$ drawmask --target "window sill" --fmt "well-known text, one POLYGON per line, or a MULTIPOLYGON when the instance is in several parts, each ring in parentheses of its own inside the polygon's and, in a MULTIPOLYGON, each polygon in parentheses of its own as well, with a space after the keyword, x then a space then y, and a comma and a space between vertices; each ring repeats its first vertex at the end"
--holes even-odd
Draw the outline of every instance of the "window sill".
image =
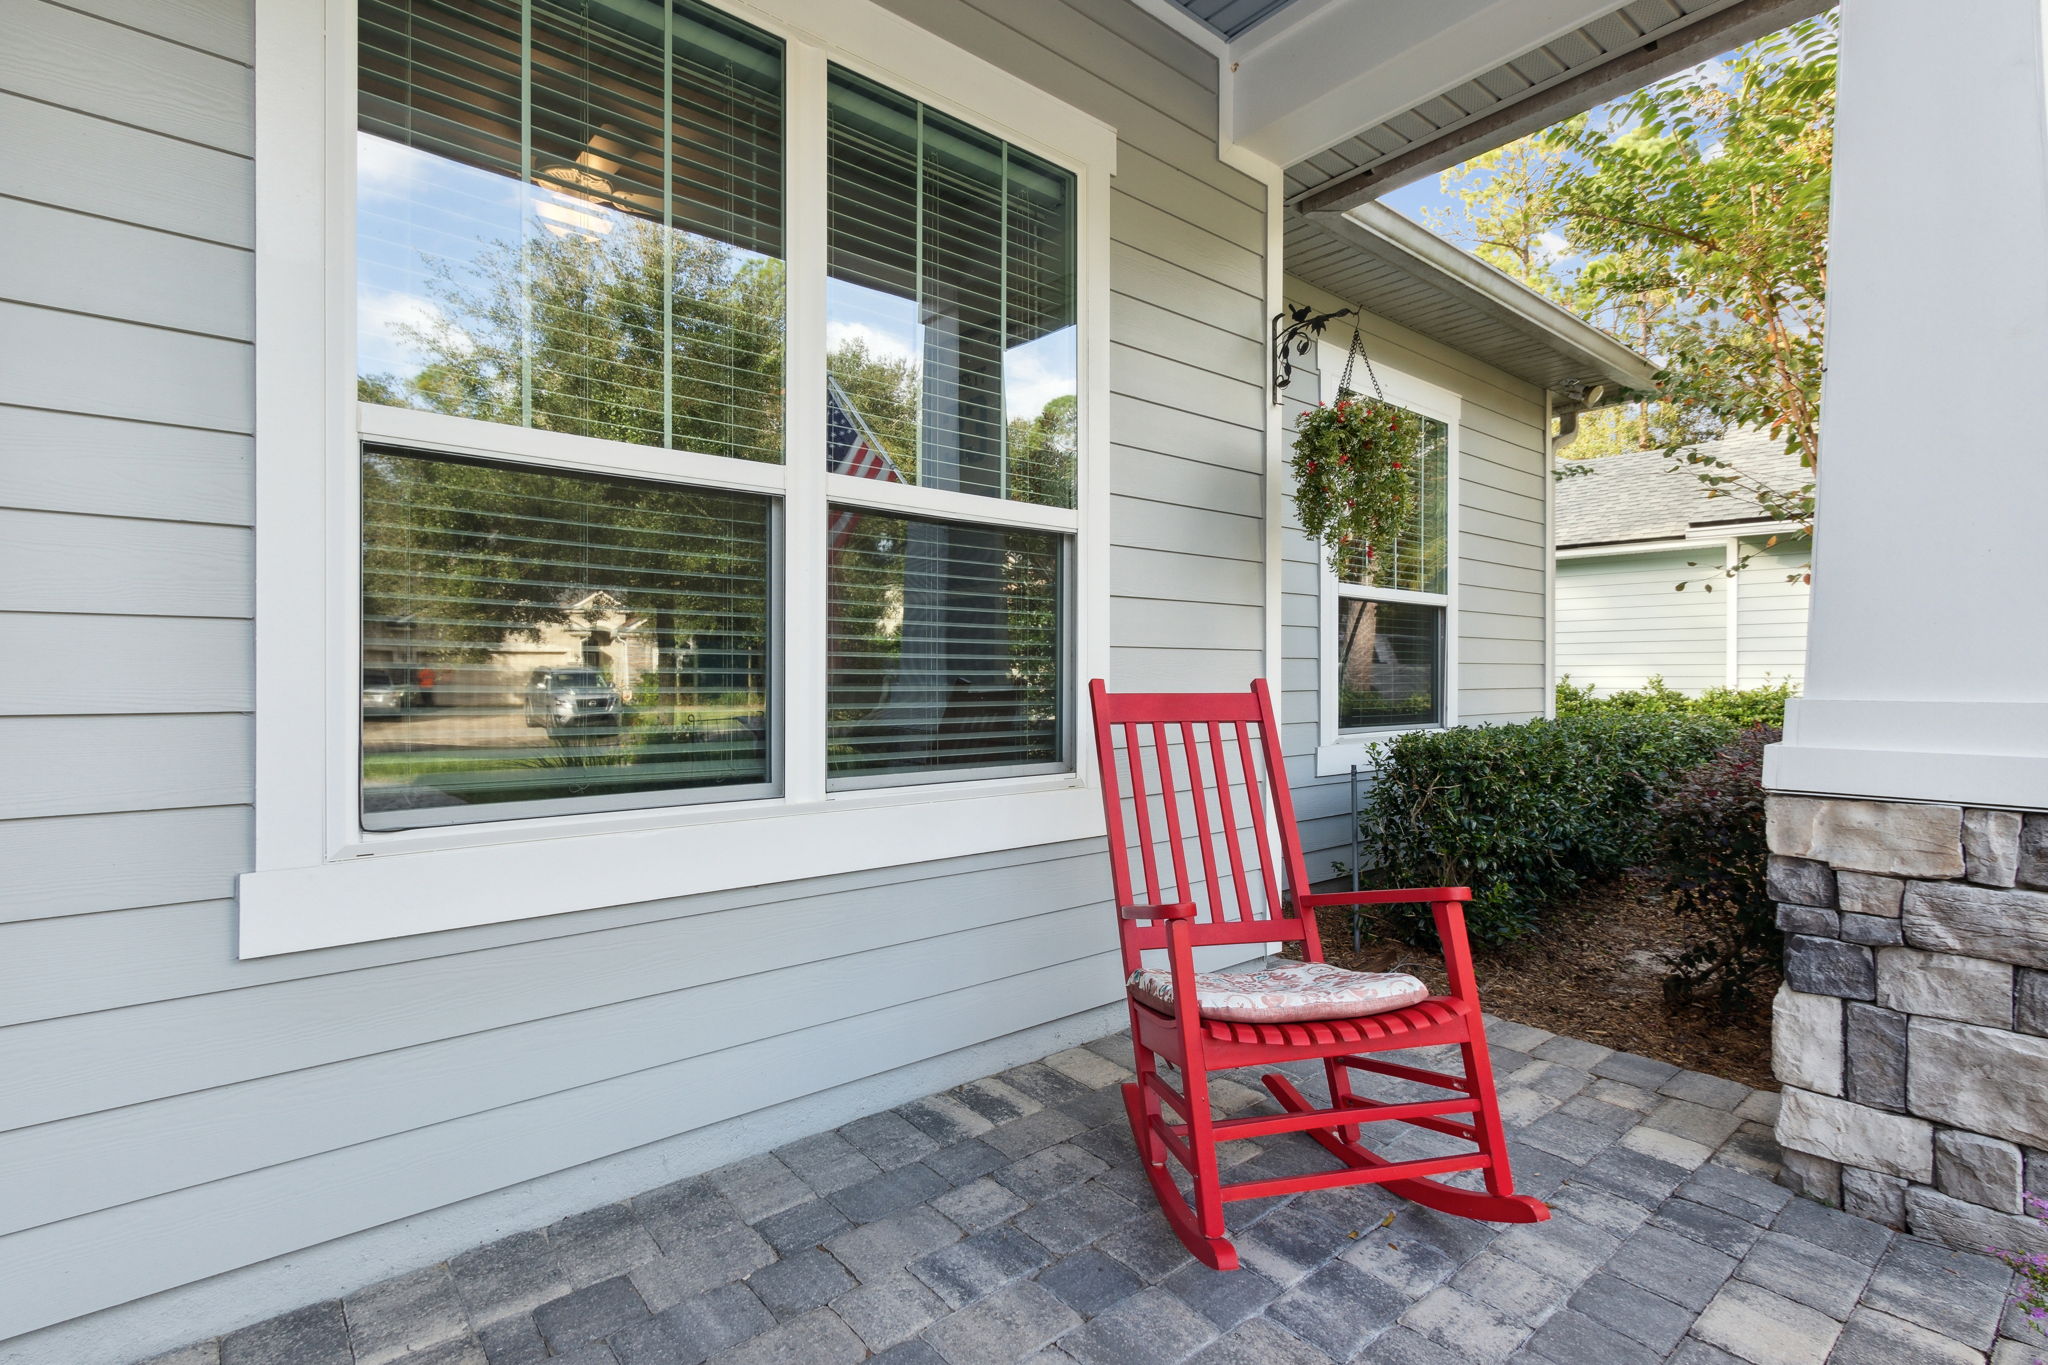
POLYGON ((1378 741, 1404 734, 1430 732, 1448 728, 1440 724, 1415 726, 1395 727, 1340 737, 1337 741, 1320 745, 1315 754, 1315 775, 1320 778, 1348 775, 1353 766, 1368 775, 1378 768, 1371 746, 1378 741))
POLYGON ((367 854, 310 866, 260 870, 240 876, 238 956, 247 959, 579 911, 1093 837, 1103 834, 1099 795, 1073 774, 971 793, 905 788, 845 794, 801 807, 771 802, 726 807, 718 818, 607 832, 568 834, 557 828, 520 841, 367 854))

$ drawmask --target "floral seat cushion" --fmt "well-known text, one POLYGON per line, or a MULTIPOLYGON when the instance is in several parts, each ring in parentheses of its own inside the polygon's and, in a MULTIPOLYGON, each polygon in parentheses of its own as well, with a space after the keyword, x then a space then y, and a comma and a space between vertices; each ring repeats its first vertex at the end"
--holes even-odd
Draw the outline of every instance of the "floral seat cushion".
MULTIPOLYGON (((1202 1017, 1250 1023, 1272 1023, 1362 1016, 1399 1009, 1425 999, 1429 991, 1422 981, 1408 974, 1356 972, 1320 963, 1287 963, 1248 973, 1196 973, 1197 1009, 1202 1017)), ((1168 970, 1147 968, 1133 972, 1127 987, 1140 1002, 1166 1013, 1174 1013, 1173 983, 1168 970)))

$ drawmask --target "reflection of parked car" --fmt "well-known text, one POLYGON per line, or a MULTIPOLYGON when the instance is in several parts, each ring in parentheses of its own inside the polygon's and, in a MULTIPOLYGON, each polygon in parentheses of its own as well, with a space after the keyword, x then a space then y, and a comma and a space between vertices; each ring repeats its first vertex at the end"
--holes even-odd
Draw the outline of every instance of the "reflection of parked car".
POLYGON ((362 711, 365 718, 381 717, 392 718, 402 717, 423 701, 420 688, 407 677, 406 671, 365 668, 362 677, 362 711))
POLYGON ((544 668, 533 670, 524 694, 526 724, 531 727, 564 728, 598 725, 617 725, 620 715, 620 701, 617 691, 593 668, 544 668))

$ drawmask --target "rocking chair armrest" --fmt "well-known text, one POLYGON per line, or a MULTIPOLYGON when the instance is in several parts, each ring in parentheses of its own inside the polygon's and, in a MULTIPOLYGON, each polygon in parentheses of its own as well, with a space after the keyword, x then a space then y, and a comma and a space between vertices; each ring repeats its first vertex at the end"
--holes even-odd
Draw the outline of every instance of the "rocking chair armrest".
POLYGON ((1199 908, 1193 901, 1157 905, 1128 905, 1119 907, 1119 918, 1125 920, 1191 920, 1198 914, 1199 908))
POLYGON ((1465 902, 1471 900, 1471 890, 1466 887, 1436 887, 1305 894, 1299 898, 1304 908, 1312 909, 1335 906, 1377 904, 1465 902))

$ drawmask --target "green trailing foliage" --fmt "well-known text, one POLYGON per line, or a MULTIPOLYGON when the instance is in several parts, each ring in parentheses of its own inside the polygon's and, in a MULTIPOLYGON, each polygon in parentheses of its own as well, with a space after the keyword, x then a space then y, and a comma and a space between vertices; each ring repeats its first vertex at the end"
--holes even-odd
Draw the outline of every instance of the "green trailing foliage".
MULTIPOLYGON (((1361 809, 1361 863, 1366 886, 1467 885, 1475 894, 1466 912, 1469 934, 1482 945, 1507 944, 1539 927, 1547 910, 1584 888, 1640 862, 1656 849, 1656 802, 1684 772, 1707 760, 1734 735, 1734 726, 1717 716, 1679 712, 1650 714, 1610 712, 1495 726, 1460 727, 1395 736, 1380 746, 1377 773, 1361 809)), ((1406 939, 1425 942, 1433 932, 1427 906, 1389 906, 1389 928, 1406 939)))
POLYGON ((1661 676, 1652 676, 1643 687, 1596 697, 1593 685, 1574 685, 1567 674, 1556 686, 1556 709, 1558 716, 1585 715, 1689 714, 1717 717, 1743 728, 1759 725, 1783 727, 1786 702, 1797 693, 1797 685, 1789 681, 1745 689, 1712 687, 1696 698, 1665 684, 1661 676))
POLYGON ((1424 426, 1420 416, 1380 399, 1363 397, 1346 389, 1332 406, 1319 405, 1299 415, 1291 465, 1297 518, 1306 532, 1325 547, 1334 565, 1341 553, 1363 551, 1357 565, 1367 583, 1377 583, 1396 540, 1414 515, 1424 426))
POLYGON ((1761 985, 1769 981, 1783 959, 1775 905, 1767 890, 1768 852, 1762 771, 1764 746, 1780 739, 1778 728, 1760 724, 1744 730, 1705 763, 1689 772, 1658 802, 1659 855, 1670 905, 1693 922, 1695 935, 1678 951, 1663 987, 1672 1005, 1701 1004, 1724 1016, 1755 1003, 1761 985))

